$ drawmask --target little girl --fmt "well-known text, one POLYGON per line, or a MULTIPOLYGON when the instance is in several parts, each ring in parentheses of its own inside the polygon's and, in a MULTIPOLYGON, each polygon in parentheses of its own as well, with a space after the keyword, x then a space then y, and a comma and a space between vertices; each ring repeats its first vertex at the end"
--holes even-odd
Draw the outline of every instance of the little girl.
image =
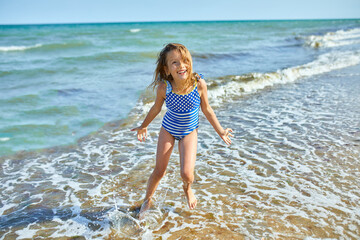
POLYGON ((141 126, 133 129, 130 131, 137 131, 137 136, 140 142, 144 141, 147 137, 147 127, 150 123, 160 112, 164 102, 166 103, 167 111, 163 119, 162 126, 159 134, 156 158, 156 165, 148 181, 146 196, 138 217, 142 218, 143 213, 150 208, 152 197, 161 179, 165 174, 169 159, 176 140, 180 141, 178 145, 179 149, 181 170, 181 176, 183 180, 183 187, 187 200, 189 208, 193 210, 196 206, 197 202, 190 185, 194 182, 194 171, 197 147, 197 139, 199 120, 199 111, 200 107, 207 119, 224 142, 229 145, 231 144, 232 130, 228 128, 224 130, 220 124, 215 114, 208 101, 206 81, 197 74, 193 73, 191 56, 186 47, 180 44, 171 43, 166 45, 159 55, 153 83, 151 85, 157 89, 156 99, 154 104, 147 115, 141 126))

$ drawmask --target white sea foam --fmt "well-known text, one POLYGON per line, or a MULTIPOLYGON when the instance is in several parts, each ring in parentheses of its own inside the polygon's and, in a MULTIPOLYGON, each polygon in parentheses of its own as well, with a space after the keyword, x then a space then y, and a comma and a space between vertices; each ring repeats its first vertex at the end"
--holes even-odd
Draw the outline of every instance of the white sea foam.
POLYGON ((336 47, 355 44, 359 44, 360 42, 360 28, 357 28, 349 30, 345 31, 346 30, 341 30, 334 32, 329 32, 324 35, 313 35, 304 37, 305 41, 305 45, 317 48, 319 47, 323 47, 327 48, 336 47))
POLYGON ((1 207, 0 210, 0 216, 4 214, 4 212, 8 210, 17 206, 17 204, 16 204, 11 203, 7 204, 1 207))
POLYGON ((0 138, 0 142, 5 142, 10 140, 10 138, 6 137, 2 138, 0 138))
POLYGON ((22 239, 27 238, 27 239, 31 239, 35 236, 37 231, 39 230, 37 229, 31 229, 32 225, 31 224, 26 227, 20 230, 17 230, 16 233, 19 237, 20 235, 22 239))
POLYGON ((42 44, 35 44, 37 45, 27 46, 0 46, 0 51, 6 52, 11 51, 22 51, 35 48, 38 48, 42 46, 42 44))
POLYGON ((140 29, 130 29, 130 32, 135 33, 140 32, 142 30, 140 29))

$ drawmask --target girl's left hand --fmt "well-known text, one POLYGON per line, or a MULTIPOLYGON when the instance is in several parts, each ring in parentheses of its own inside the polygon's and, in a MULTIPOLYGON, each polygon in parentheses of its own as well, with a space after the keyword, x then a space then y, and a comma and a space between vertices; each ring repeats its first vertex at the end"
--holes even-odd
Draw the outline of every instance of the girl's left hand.
POLYGON ((231 143, 231 141, 230 137, 234 137, 234 135, 230 133, 234 132, 233 131, 232 129, 228 128, 226 128, 222 134, 220 136, 224 142, 228 145, 232 144, 231 143))

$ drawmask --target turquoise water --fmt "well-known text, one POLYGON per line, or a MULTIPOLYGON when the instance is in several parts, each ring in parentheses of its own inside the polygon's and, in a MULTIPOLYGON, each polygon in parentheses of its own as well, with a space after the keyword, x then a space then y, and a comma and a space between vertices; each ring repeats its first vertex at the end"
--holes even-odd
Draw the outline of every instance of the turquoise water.
POLYGON ((185 236, 194 239, 360 239, 360 164, 360 20, 336 20, 310 21, 193 22, 16 26, 0 26, 0 33, 0 204, 0 239, 179 239, 185 236), (165 108, 148 127, 149 140, 140 144, 131 129, 141 123, 154 101, 154 94, 145 87, 151 82, 157 53, 166 42, 181 42, 189 48, 193 56, 195 71, 205 75, 210 103, 223 127, 231 127, 236 135, 228 148, 217 135, 201 112, 193 189, 199 204, 195 210, 189 210, 182 191, 180 172, 179 154, 175 146, 167 171, 154 196, 154 204, 142 222, 135 217, 145 195, 147 180, 154 167, 158 134, 165 108))
POLYGON ((145 88, 151 81, 157 53, 167 42, 181 42, 190 49, 194 58, 195 71, 206 74, 207 78, 219 78, 231 75, 239 75, 256 72, 264 73, 307 63, 328 50, 303 47, 306 36, 316 35, 359 27, 359 20, 329 20, 327 21, 269 21, 209 22, 139 23, 87 24, 11 26, 0 26, 0 77, 1 81, 0 96, 0 155, 11 154, 21 150, 41 149, 53 146, 73 144, 81 137, 95 131, 108 122, 125 118, 134 107, 145 88))

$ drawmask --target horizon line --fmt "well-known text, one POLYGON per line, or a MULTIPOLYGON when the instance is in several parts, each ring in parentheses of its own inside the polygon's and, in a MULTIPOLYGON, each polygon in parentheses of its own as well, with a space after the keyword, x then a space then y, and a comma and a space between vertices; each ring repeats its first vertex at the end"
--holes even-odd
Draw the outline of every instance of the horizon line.
POLYGON ((62 22, 56 23, 0 23, 0 26, 20 26, 43 25, 82 25, 90 24, 88 25, 95 24, 130 24, 153 23, 193 23, 220 22, 251 22, 274 21, 319 21, 342 20, 360 20, 360 18, 317 18, 311 19, 313 18, 304 19, 298 18, 300 19, 254 19, 220 20, 172 20, 166 21, 168 20, 148 21, 121 21, 87 22, 68 22, 60 23, 62 22))

